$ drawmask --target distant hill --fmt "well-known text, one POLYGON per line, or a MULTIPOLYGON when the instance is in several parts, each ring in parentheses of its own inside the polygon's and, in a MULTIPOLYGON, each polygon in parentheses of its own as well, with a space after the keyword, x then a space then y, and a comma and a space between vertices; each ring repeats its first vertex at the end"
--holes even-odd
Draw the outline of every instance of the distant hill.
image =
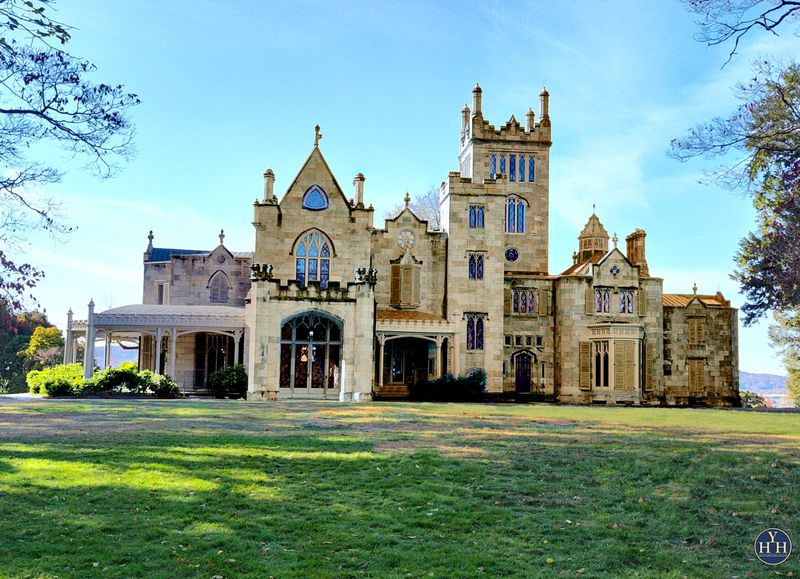
POLYGON ((786 377, 777 375, 750 373, 741 371, 740 374, 740 390, 748 390, 770 399, 776 407, 781 407, 792 406, 786 386, 786 377))

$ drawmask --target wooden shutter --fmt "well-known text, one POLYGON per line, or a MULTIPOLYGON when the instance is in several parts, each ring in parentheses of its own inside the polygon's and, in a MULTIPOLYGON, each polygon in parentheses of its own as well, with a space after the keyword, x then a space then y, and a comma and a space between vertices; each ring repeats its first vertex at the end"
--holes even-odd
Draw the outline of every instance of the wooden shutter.
POLYGON ((421 268, 418 264, 410 266, 411 276, 411 303, 416 306, 419 306, 420 302, 420 272, 421 268))
POLYGON ((595 313, 594 308, 594 290, 591 284, 587 284, 585 290, 585 312, 587 315, 591 315, 595 313))
POLYGON ((504 293, 504 311, 505 315, 511 315, 512 311, 511 305, 512 295, 512 290, 509 288, 505 288, 504 293))
POLYGON ((641 363, 645 373, 644 378, 644 390, 651 393, 653 389, 653 371, 655 367, 655 357, 654 344, 646 341, 645 348, 643 348, 644 358, 641 363))
POLYGON ((411 265, 401 265, 400 278, 400 300, 401 304, 406 305, 412 303, 413 285, 413 273, 411 265))
POLYGON ((614 384, 615 390, 633 390, 635 385, 634 376, 634 364, 635 342, 630 340, 616 340, 614 343, 614 384))
POLYGON ((699 359, 689 360, 689 395, 700 396, 705 395, 704 380, 704 361, 699 359))
POLYGON ((546 316, 550 314, 551 291, 547 290, 539 290, 538 295, 538 315, 542 316, 546 316))
POLYGON ((579 388, 582 390, 587 390, 591 389, 591 373, 592 359, 591 342, 581 342, 579 345, 579 388))
POLYGON ((390 299, 390 303, 394 305, 399 305, 401 300, 401 284, 400 280, 401 276, 400 268, 400 264, 391 264, 391 278, 390 299))

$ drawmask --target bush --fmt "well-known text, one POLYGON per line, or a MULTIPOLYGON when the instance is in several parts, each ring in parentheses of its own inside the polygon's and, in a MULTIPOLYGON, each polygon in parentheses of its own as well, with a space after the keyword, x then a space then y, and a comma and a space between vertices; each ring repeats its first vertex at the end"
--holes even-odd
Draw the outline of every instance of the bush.
POLYGON ((90 381, 86 386, 85 393, 96 392, 125 392, 144 393, 147 388, 142 388, 142 382, 137 364, 132 362, 125 362, 116 367, 107 368, 94 374, 90 381))
POLYGON ((28 373, 26 379, 30 392, 36 394, 43 394, 49 396, 70 396, 82 393, 84 386, 83 369, 80 363, 60 365, 40 370, 34 370, 28 373))
POLYGON ((151 373, 152 377, 152 381, 149 388, 156 398, 163 399, 177 398, 182 396, 180 389, 176 382, 171 377, 164 375, 155 375, 151 373))
POLYGON ((228 396, 233 398, 246 397, 248 379, 246 371, 243 365, 236 365, 217 370, 210 375, 208 381, 208 389, 218 398, 222 398, 228 396))
POLYGON ((482 369, 476 369, 463 376, 454 377, 451 373, 435 380, 411 385, 409 389, 409 396, 410 400, 425 401, 456 402, 471 401, 483 401, 488 393, 486 389, 486 372, 482 369))

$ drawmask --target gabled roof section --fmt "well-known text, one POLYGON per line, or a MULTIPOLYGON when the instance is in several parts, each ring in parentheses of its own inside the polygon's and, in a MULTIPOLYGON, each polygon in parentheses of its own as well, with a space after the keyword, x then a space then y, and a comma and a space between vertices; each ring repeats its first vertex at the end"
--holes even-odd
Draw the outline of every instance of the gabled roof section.
POLYGON ((387 222, 395 222, 399 219, 406 213, 410 215, 420 224, 424 224, 427 231, 429 221, 420 219, 416 214, 410 207, 410 195, 407 191, 404 199, 405 207, 392 218, 388 218, 384 220, 384 224, 385 230, 387 222))
POLYGON ((608 240, 609 235, 595 213, 593 212, 579 236, 579 239, 586 238, 591 238, 602 237, 608 240))
POLYGON ((597 263, 599 266, 603 263, 613 255, 616 253, 632 268, 637 267, 628 260, 627 256, 621 252, 618 247, 615 247, 609 251, 604 255, 600 259, 597 263))
MULTIPOLYGON (((279 204, 281 206, 298 183, 304 180, 308 180, 309 186, 313 184, 320 184, 329 196, 329 198, 337 193, 339 197, 346 206, 350 208, 350 204, 343 191, 331 170, 319 147, 315 144, 311 152, 301 168, 295 178, 287 189, 279 204), (311 166, 318 164, 322 167, 325 174, 325 180, 329 179, 330 183, 319 183, 319 176, 311 176, 311 166), (332 184, 334 191, 331 191, 325 187, 332 184)), ((305 192, 305 188, 300 192, 301 196, 305 192)))

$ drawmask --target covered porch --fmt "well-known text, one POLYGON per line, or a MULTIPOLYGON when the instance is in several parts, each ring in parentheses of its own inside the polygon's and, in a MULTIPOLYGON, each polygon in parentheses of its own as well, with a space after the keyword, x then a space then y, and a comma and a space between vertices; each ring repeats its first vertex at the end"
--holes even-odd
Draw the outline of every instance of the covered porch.
POLYGON ((376 395, 385 398, 399 398, 407 396, 409 392, 409 385, 432 380, 452 371, 453 357, 453 331, 446 319, 424 312, 405 310, 378 310, 376 316, 375 360, 376 364, 373 386, 373 390, 376 395))
POLYGON ((140 370, 150 370, 157 374, 166 374, 173 378, 184 391, 204 390, 208 375, 219 368, 237 364, 246 364, 247 339, 244 308, 225 306, 193 306, 136 304, 114 308, 98 313, 94 313, 94 303, 90 301, 87 320, 73 320, 71 310, 68 314, 67 335, 64 359, 65 363, 76 362, 79 338, 85 339, 83 362, 85 378, 91 377, 97 360, 95 355, 98 339, 104 342, 104 358, 102 366, 107 368, 111 363, 112 344, 122 342, 132 344, 137 351, 137 362, 140 370))

